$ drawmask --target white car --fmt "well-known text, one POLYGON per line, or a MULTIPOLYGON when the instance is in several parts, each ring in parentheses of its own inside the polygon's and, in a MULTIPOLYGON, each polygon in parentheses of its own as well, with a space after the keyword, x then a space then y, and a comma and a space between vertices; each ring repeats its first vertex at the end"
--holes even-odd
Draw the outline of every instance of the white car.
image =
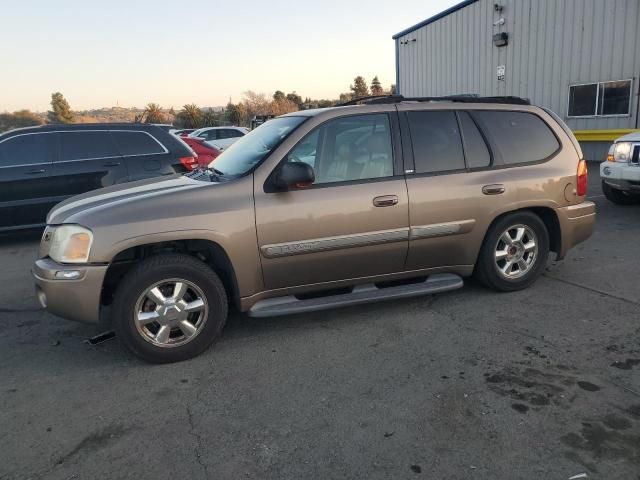
POLYGON ((617 204, 632 204, 640 202, 640 132, 635 132, 620 137, 611 145, 606 161, 600 164, 600 175, 602 179, 602 188, 606 198, 617 204))
POLYGON ((199 138, 219 150, 224 150, 240 138, 248 133, 249 129, 242 127, 231 126, 227 127, 207 127, 196 130, 187 136, 199 138))

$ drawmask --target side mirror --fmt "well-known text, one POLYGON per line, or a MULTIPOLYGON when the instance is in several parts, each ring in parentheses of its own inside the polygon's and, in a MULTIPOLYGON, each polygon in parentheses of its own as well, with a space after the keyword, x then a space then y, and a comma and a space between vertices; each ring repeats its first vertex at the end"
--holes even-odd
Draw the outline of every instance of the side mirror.
POLYGON ((293 188, 304 188, 313 184, 315 180, 315 176, 313 168, 305 162, 287 162, 282 164, 275 173, 272 181, 274 186, 279 190, 287 190, 293 188))

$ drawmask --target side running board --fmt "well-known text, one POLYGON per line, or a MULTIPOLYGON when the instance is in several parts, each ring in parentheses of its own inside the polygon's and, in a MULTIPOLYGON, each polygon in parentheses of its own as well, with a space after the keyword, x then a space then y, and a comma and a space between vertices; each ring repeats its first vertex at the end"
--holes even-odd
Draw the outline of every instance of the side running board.
POLYGON ((299 299, 292 295, 288 296, 267 299, 259 301, 248 311, 250 317, 265 317, 310 312, 339 307, 349 306, 392 299, 406 298, 442 292, 457 289, 463 286, 462 278, 454 274, 431 274, 424 282, 381 288, 371 284, 356 286, 352 292, 309 299, 299 299))

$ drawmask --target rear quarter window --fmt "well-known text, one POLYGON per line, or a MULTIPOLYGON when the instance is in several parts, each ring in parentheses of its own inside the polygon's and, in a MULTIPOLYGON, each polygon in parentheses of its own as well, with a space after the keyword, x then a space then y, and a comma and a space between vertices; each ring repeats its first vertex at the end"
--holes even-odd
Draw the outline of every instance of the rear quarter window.
POLYGON ((476 111, 472 114, 479 122, 481 126, 490 139, 500 155, 504 164, 509 165, 543 161, 553 155, 560 147, 558 140, 550 128, 541 118, 534 114, 526 112, 502 111, 476 111))
POLYGON ((140 132, 132 131, 128 132, 122 131, 112 131, 111 135, 114 140, 120 154, 124 156, 146 155, 166 153, 162 145, 150 135, 144 132, 140 132))

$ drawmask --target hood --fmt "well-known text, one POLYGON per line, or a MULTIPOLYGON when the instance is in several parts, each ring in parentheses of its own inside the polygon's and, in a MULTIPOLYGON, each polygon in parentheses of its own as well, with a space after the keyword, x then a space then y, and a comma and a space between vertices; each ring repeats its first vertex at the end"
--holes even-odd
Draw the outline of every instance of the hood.
POLYGON ((88 214, 112 205, 120 205, 164 195, 170 193, 194 189, 202 186, 211 184, 175 174, 175 175, 159 177, 116 185, 96 190, 72 197, 56 205, 49 213, 47 217, 47 224, 59 224, 64 223, 73 216, 80 214, 88 214))
POLYGON ((637 131, 630 133, 618 138, 614 141, 614 143, 623 142, 640 142, 640 131, 637 131))

